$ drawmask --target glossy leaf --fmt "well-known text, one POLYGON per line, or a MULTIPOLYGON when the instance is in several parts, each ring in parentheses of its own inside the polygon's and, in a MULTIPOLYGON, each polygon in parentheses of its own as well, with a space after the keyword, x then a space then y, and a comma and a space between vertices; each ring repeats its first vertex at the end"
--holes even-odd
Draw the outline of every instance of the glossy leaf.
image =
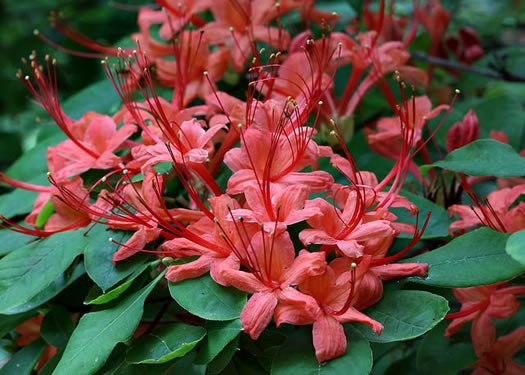
POLYGON ((500 233, 487 228, 481 228, 456 238, 446 245, 421 255, 402 261, 409 263, 426 263, 430 266, 426 277, 409 277, 409 281, 433 286, 459 288, 491 284, 501 281, 508 280, 525 271, 525 266, 511 258, 505 251, 505 247, 509 234, 500 233))
POLYGON ((27 302, 50 285, 68 268, 76 257, 83 252, 87 237, 83 236, 84 229, 78 231, 58 233, 45 239, 29 244, 10 253, 0 260, 0 312, 5 312, 27 302))
POLYGON ((362 312, 369 317, 383 324, 384 328, 382 332, 379 336, 372 331, 368 326, 358 323, 352 323, 353 327, 363 334, 370 341, 383 343, 413 339, 425 333, 431 329, 444 318, 449 309, 447 300, 440 296, 430 293, 422 291, 404 290, 386 292, 380 301, 362 312))
POLYGON ((96 233, 96 240, 89 243, 84 253, 84 258, 86 270, 90 278, 105 292, 122 280, 143 266, 146 260, 151 257, 147 254, 139 254, 115 264, 112 263, 113 255, 118 249, 118 245, 108 241, 109 237, 117 241, 123 243, 132 235, 128 232, 124 231, 113 231, 115 230, 106 231, 104 226, 100 225, 91 230, 96 233))
POLYGON ((132 335, 139 323, 143 313, 145 300, 158 282, 165 275, 163 273, 144 288, 127 296, 117 304, 113 304, 111 307, 86 314, 81 318, 68 343, 64 353, 53 375, 84 374, 92 374, 102 367, 117 343, 125 341, 132 335))
POLYGON ((450 340, 444 336, 445 329, 449 325, 450 321, 444 321, 425 336, 418 350, 416 364, 418 369, 422 374, 430 368, 433 375, 443 375, 456 374, 461 370, 468 367, 478 360, 471 342, 459 342, 455 340, 450 340))
POLYGON ((349 326, 345 327, 345 333, 348 341, 346 353, 342 356, 320 364, 315 357, 315 351, 312 342, 311 326, 307 326, 295 331, 281 348, 275 357, 272 366, 271 375, 293 375, 297 374, 312 375, 348 375, 350 368, 352 375, 368 375, 372 367, 372 353, 369 343, 362 335, 355 331, 349 326))
MULTIPOLYGON (((445 159, 432 164, 432 166, 439 167, 473 176, 521 177, 525 175, 525 158, 521 157, 511 146, 491 139, 483 139, 471 143, 448 154, 445 159)), ((430 166, 423 166, 421 170, 428 170, 430 166)))
MULTIPOLYGON (((16 189, 6 194, 0 196, 0 213, 7 218, 11 218, 15 216, 25 214, 31 212, 35 200, 38 194, 37 192, 20 189, 16 189)), ((42 184, 48 181, 46 177, 41 176, 27 180, 27 182, 34 184, 42 184)))
POLYGON ((63 104, 63 108, 67 115, 74 119, 79 119, 87 110, 99 113, 108 113, 113 110, 118 110, 118 107, 121 103, 120 99, 110 80, 104 79, 90 85, 67 99, 63 104), (87 102, 90 106, 85 106, 87 102))
MULTIPOLYGON (((54 146, 67 138, 62 132, 48 137, 38 142, 35 146, 28 150, 14 163, 11 166, 5 173, 12 178, 26 182, 36 181, 40 181, 39 184, 49 185, 47 178, 47 160, 46 155, 49 146, 54 146)), ((33 192, 36 196, 37 193, 33 192)))
POLYGON ((515 260, 525 266, 525 229, 520 231, 512 234, 508 239, 505 249, 508 254, 515 260))
POLYGON ((59 351, 53 356, 53 357, 48 360, 44 366, 38 373, 38 375, 52 375, 52 373, 56 367, 60 360, 63 353, 59 351))
MULTIPOLYGON (((422 239, 428 239, 446 237, 449 235, 448 229, 451 221, 447 211, 443 208, 425 198, 406 191, 401 191, 401 195, 407 198, 410 202, 415 204, 419 210, 419 227, 422 227, 427 213, 431 213, 429 221, 425 231, 423 234, 422 239)), ((390 209, 398 218, 397 222, 412 224, 416 224, 416 215, 410 216, 410 213, 403 208, 392 208, 390 209)), ((413 234, 401 233, 397 238, 412 238, 413 234)))
POLYGON ((219 374, 231 361, 233 357, 238 349, 239 343, 239 333, 237 336, 224 347, 220 352, 208 365, 208 374, 213 375, 219 374))
POLYGON ((35 240, 35 237, 16 232, 6 229, 2 229, 0 232, 0 256, 3 256, 22 246, 26 245, 30 242, 35 240))
MULTIPOLYGON (((174 361, 174 363, 171 368, 171 372, 173 375, 177 374, 190 375, 205 375, 206 371, 206 365, 200 365, 195 363, 196 352, 194 351, 187 355, 174 361)), ((144 374, 137 373, 137 375, 142 375, 144 374)))
POLYGON ((45 316, 42 322, 40 330, 41 335, 48 344, 53 346, 60 350, 64 349, 68 341, 70 336, 74 329, 75 325, 72 319, 71 313, 61 306, 56 306, 49 312, 45 316))
POLYGON ((5 312, 11 314, 15 314, 31 310, 40 306, 53 298, 69 286, 80 277, 86 273, 82 262, 78 262, 56 278, 51 284, 28 301, 5 312))
POLYGON ((152 265, 152 263, 143 264, 138 268, 119 285, 110 290, 105 293, 96 285, 93 286, 88 293, 84 302, 86 304, 90 304, 99 305, 107 303, 117 298, 129 288, 133 283, 135 279, 143 273, 146 269, 152 265))
POLYGON ((231 287, 224 287, 218 284, 207 274, 197 278, 184 280, 176 283, 170 282, 169 287, 171 295, 177 302, 178 304, 191 313, 204 319, 224 321, 238 318, 246 302, 246 293, 240 291, 231 287))
POLYGON ((39 359, 47 345, 43 339, 39 338, 21 349, 10 359, 5 366, 0 369, 0 375, 27 375, 31 374, 39 359))
POLYGON ((4 315, 0 314, 0 338, 4 337, 7 334, 14 329, 20 324, 29 319, 35 314, 31 312, 24 313, 13 315, 4 315))
POLYGON ((126 362, 134 364, 160 364, 185 355, 189 352, 203 339, 206 334, 206 330, 202 327, 189 325, 182 323, 174 323, 160 328, 150 334, 142 336, 132 344, 126 356, 126 362))
POLYGON ((238 335, 242 330, 242 325, 239 319, 228 321, 208 321, 206 326, 207 330, 207 336, 201 345, 196 361, 196 363, 203 364, 209 363, 211 361, 220 353, 225 346, 238 336, 238 335))

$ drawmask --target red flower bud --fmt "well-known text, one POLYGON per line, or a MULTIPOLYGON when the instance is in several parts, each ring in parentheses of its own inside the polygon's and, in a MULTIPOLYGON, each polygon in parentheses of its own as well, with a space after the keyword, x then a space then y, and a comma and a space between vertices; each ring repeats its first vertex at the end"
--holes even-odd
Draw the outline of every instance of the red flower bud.
POLYGON ((468 47, 468 46, 479 45, 480 43, 480 39, 476 31, 476 30, 473 29, 469 27, 463 27, 459 29, 459 34, 462 40, 464 45, 468 47))
POLYGON ((447 150, 449 153, 454 150, 462 147, 478 139, 479 137, 480 128, 479 121, 474 111, 471 109, 465 116, 462 122, 458 122, 451 127, 448 132, 446 141, 447 145, 447 150))

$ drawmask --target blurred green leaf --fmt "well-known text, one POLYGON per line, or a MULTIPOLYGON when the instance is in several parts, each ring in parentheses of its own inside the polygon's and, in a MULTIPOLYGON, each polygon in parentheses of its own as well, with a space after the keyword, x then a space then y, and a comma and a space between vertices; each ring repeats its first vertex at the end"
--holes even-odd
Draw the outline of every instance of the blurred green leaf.
POLYGON ((43 339, 39 338, 21 349, 10 359, 5 366, 0 369, 0 375, 30 375, 47 345, 43 339))
POLYGON ((14 250, 27 244, 31 241, 37 240, 34 236, 27 235, 6 229, 0 229, 0 256, 5 255, 14 250))
POLYGON ((27 312, 13 315, 4 315, 0 314, 0 338, 4 337, 8 333, 19 325, 33 316, 35 312, 27 312))
MULTIPOLYGON (((32 191, 21 189, 16 189, 8 193, 0 196, 0 213, 8 219, 20 215, 26 214, 32 211, 34 202, 39 193, 32 191)), ((47 176, 41 175, 27 181, 29 183, 39 185, 43 185, 47 180, 47 176)))
POLYGON ((511 234, 507 241, 505 248, 506 252, 515 260, 525 266, 525 230, 522 230, 515 233, 511 234))
POLYGON ((66 346, 69 339, 75 327, 75 325, 72 319, 71 313, 61 306, 54 306, 52 310, 45 315, 40 328, 40 332, 43 338, 48 344, 53 346, 62 351, 66 346))

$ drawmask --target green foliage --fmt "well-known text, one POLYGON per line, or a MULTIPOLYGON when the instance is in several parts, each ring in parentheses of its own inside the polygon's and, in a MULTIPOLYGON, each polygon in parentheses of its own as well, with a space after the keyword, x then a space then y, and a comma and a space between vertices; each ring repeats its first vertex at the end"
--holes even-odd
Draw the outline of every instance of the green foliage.
POLYGON ((362 324, 352 324, 354 328, 370 341, 384 343, 400 341, 412 339, 422 335, 430 330, 443 319, 448 311, 448 302, 442 297, 427 292, 407 290, 385 292, 381 301, 362 312, 371 318, 383 324, 384 328, 379 336, 372 331, 369 327, 362 324))
POLYGON ((144 302, 155 286, 164 275, 162 272, 159 276, 145 287, 129 295, 118 303, 104 309, 95 311, 84 315, 73 332, 62 357, 53 374, 58 375, 75 373, 92 374, 104 364, 116 344, 129 339, 138 325, 143 314, 144 302))
POLYGON ((0 375, 10 375, 14 374, 21 375, 30 375, 36 365, 36 364, 46 347, 45 341, 41 339, 37 339, 16 353, 4 367, 0 368, 0 375))
MULTIPOLYGON (((446 156, 444 160, 435 162, 432 166, 439 167, 457 172, 461 172, 469 175, 476 176, 518 177, 525 175, 525 158, 521 157, 512 147, 503 143, 493 140, 485 139, 473 142, 459 149, 455 150, 446 156)), ((430 166, 423 166, 421 170, 429 170, 430 166)))
POLYGON ((506 252, 515 260, 525 266, 525 229, 520 231, 513 234, 509 237, 505 247, 506 252))
POLYGON ((490 284, 511 279, 525 271, 525 266, 512 259, 505 251, 505 246, 509 235, 500 233, 487 228, 481 228, 461 236, 453 240, 444 246, 427 253, 403 261, 409 263, 413 262, 429 264, 427 277, 410 277, 409 281, 439 287, 460 288, 490 284))
POLYGON ((27 245, 10 253, 0 260, 0 312, 5 313, 12 309, 29 301, 51 284, 70 266, 75 258, 82 253, 88 242, 88 238, 83 236, 83 229, 73 232, 59 233, 45 239, 27 245))
POLYGON ((372 353, 369 343, 365 338, 348 326, 346 326, 345 333, 348 341, 346 353, 340 357, 325 363, 318 363, 312 344, 312 336, 310 327, 302 327, 296 330, 281 348, 275 357, 272 366, 271 375, 290 375, 295 374, 316 375, 343 375, 348 374, 349 369, 352 369, 352 374, 359 375, 365 375, 369 374, 372 367, 372 353))
POLYGON ((192 350, 206 335, 206 331, 203 327, 194 326, 182 323, 175 323, 159 328, 150 334, 142 336, 133 343, 126 355, 126 362, 133 364, 158 364, 167 362, 175 358, 182 357, 192 350))
POLYGON ((178 304, 191 313, 205 319, 215 321, 224 321, 238 318, 246 302, 246 294, 243 292, 231 287, 224 287, 218 284, 207 274, 197 278, 184 280, 176 283, 169 282, 170 294, 178 304))
POLYGON ((416 362, 418 370, 422 373, 432 368, 432 374, 441 375, 455 374, 460 370, 468 367, 478 360, 471 342, 452 340, 444 336, 445 329, 450 322, 443 321, 434 329, 425 336, 418 349, 416 362))
POLYGON ((242 326, 239 319, 228 321, 208 321, 206 326, 207 330, 207 335, 204 341, 200 347, 200 350, 196 359, 196 363, 205 364, 210 362, 233 340, 237 337, 242 330, 242 326))

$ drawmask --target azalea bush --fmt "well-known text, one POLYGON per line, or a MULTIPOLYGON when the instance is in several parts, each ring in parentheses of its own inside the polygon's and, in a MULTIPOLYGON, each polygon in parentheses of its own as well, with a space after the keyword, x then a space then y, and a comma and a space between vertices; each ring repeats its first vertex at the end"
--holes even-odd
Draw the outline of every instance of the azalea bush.
POLYGON ((61 60, 35 50, 23 58, 17 77, 33 100, 26 117, 39 118, 20 147, 24 152, 0 173, 3 194, 0 198, 0 374, 370 374, 525 374, 525 321, 523 273, 525 269, 525 163, 524 124, 525 78, 519 41, 523 39, 523 5, 518 2, 389 1, 160 0, 149 4, 113 4, 137 25, 117 43, 109 43, 75 27, 75 16, 51 12, 52 31, 35 29, 34 36, 43 47, 78 58, 99 60, 104 79, 93 79, 85 89, 65 96, 61 90, 61 60), (473 15, 485 14, 490 4, 495 15, 473 20, 473 15))

